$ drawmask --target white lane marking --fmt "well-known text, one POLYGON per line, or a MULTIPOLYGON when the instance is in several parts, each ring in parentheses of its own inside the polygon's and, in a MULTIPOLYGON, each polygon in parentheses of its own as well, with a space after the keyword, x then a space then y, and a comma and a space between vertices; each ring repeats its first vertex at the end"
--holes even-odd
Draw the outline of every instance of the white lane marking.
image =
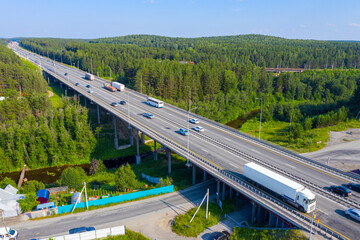
POLYGON ((207 153, 208 153, 208 150, 206 149, 201 148, 201 150, 207 153))
POLYGON ((286 165, 294 169, 296 169, 296 167, 291 165, 287 163, 285 163, 286 165))
POLYGON ((323 211, 319 208, 316 208, 317 211, 315 212, 320 212, 324 214, 325 215, 329 215, 327 213, 323 211))
POLYGON ((240 167, 230 162, 228 164, 235 168, 239 168, 240 167))

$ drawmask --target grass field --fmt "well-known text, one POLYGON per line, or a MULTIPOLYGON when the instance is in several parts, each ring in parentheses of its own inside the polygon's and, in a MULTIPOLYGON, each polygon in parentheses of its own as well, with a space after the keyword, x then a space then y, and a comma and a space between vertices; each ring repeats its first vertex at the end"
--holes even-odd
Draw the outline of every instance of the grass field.
MULTIPOLYGON (((300 153, 316 151, 321 149, 325 147, 330 138, 329 131, 342 131, 351 128, 360 128, 360 121, 354 120, 349 120, 349 121, 340 123, 334 126, 313 129, 303 132, 303 136, 293 141, 289 139, 289 133, 290 127, 289 123, 277 121, 262 122, 261 133, 261 139, 271 142, 276 144, 293 150, 300 153)), ((243 124, 240 129, 241 131, 249 134, 254 137, 259 138, 259 121, 252 119, 243 124)))

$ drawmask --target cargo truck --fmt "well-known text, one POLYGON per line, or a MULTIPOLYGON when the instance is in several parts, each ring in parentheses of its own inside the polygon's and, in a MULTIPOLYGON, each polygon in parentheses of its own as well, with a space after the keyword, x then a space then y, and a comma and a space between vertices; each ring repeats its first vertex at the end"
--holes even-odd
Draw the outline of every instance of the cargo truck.
POLYGON ((106 83, 104 84, 104 88, 110 91, 115 92, 118 90, 116 88, 111 86, 110 84, 106 83))
POLYGON ((93 75, 89 73, 85 73, 85 79, 92 81, 94 80, 94 75, 93 75))
POLYGON ((125 89, 125 85, 117 82, 112 82, 112 87, 114 87, 119 91, 124 91, 125 89))
POLYGON ((299 209, 300 211, 308 213, 314 211, 316 207, 316 197, 310 190, 306 188, 302 185, 294 181, 276 173, 253 162, 251 162, 244 165, 244 176, 256 183, 262 186, 280 196, 283 201, 288 203, 299 209))

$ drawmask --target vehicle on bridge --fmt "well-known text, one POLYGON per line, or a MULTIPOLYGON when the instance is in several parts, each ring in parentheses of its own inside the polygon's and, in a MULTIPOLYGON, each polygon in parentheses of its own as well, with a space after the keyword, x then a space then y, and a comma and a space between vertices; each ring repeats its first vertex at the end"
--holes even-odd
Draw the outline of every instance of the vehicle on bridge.
POLYGON ((358 209, 352 208, 348 208, 345 210, 345 214, 358 221, 360 221, 360 211, 358 209))
POLYGON ((160 108, 162 108, 164 105, 163 101, 158 100, 153 98, 148 98, 147 101, 148 104, 155 107, 160 108))
POLYGON ((117 89, 109 84, 105 83, 104 86, 104 88, 112 92, 116 92, 117 90, 117 89))
POLYGON ((350 183, 347 185, 347 189, 348 188, 357 192, 360 192, 360 184, 350 183))
POLYGON ((344 197, 350 196, 351 195, 351 191, 345 187, 341 186, 337 186, 333 185, 334 186, 330 186, 329 189, 330 191, 335 193, 344 197))
POLYGON ((119 91, 124 91, 125 89, 125 85, 118 82, 113 82, 111 83, 112 87, 114 87, 119 91))
POLYGON ((150 119, 154 118, 154 115, 150 113, 145 113, 144 116, 150 119))
POLYGON ((194 124, 198 124, 199 122, 199 120, 194 118, 192 119, 190 119, 189 122, 194 124))
POLYGON ((299 209, 300 211, 309 213, 315 210, 316 206, 316 196, 310 190, 306 188, 302 185, 294 181, 272 171, 253 162, 251 162, 244 165, 244 176, 251 180, 251 181, 259 184, 269 190, 280 196, 281 199, 299 209))
POLYGON ((94 80, 94 75, 93 75, 89 73, 85 73, 85 79, 92 81, 94 80))
POLYGON ((184 136, 189 135, 189 131, 188 130, 184 128, 180 128, 179 131, 179 133, 182 135, 186 135, 184 136))

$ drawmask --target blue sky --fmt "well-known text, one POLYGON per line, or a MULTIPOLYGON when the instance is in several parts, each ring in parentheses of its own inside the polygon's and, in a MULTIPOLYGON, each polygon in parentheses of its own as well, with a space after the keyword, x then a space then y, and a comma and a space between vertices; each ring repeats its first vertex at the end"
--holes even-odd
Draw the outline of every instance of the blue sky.
POLYGON ((2 0, 0 15, 0 37, 45 37, 68 38, 94 38, 120 36, 135 34, 150 34, 174 37, 193 37, 250 34, 262 34, 295 39, 346 40, 360 40, 360 0, 217 0, 85 0, 18 0, 14 1, 2 0))

